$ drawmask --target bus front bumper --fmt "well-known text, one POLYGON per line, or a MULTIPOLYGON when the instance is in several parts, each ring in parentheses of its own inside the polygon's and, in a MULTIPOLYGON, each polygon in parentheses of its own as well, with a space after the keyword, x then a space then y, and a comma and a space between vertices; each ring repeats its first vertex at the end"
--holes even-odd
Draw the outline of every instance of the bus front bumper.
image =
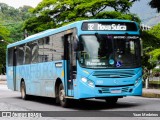
POLYGON ((77 91, 74 92, 74 97, 75 99, 79 99, 96 98, 101 98, 112 97, 116 97, 133 96, 141 96, 142 94, 142 81, 139 82, 139 83, 135 85, 136 84, 131 85, 119 86, 114 87, 96 86, 96 85, 93 87, 87 85, 82 82, 80 82, 79 86, 76 87, 78 87, 77 91))

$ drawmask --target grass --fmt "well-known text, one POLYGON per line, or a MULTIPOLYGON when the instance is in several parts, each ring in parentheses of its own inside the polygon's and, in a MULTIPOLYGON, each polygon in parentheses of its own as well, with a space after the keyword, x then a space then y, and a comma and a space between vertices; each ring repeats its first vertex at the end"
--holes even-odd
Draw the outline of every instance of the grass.
POLYGON ((149 88, 154 89, 160 89, 160 81, 149 81, 149 88))
POLYGON ((149 81, 149 84, 153 84, 160 85, 160 81, 149 81))
POLYGON ((143 97, 152 98, 160 98, 160 94, 150 93, 143 93, 142 95, 143 97))

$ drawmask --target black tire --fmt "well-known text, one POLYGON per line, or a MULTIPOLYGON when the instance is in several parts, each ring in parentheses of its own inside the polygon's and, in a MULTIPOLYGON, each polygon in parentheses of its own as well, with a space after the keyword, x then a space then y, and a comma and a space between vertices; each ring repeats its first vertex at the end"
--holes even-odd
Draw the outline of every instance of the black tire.
POLYGON ((68 107, 69 105, 69 99, 65 98, 65 93, 64 88, 62 82, 59 86, 59 91, 58 92, 59 96, 58 94, 60 105, 63 107, 68 107))
POLYGON ((105 99, 107 103, 108 104, 112 104, 112 105, 117 103, 118 99, 117 97, 109 97, 105 99))
POLYGON ((26 89, 25 82, 23 80, 21 83, 21 98, 25 100, 26 100, 30 97, 26 94, 26 89))

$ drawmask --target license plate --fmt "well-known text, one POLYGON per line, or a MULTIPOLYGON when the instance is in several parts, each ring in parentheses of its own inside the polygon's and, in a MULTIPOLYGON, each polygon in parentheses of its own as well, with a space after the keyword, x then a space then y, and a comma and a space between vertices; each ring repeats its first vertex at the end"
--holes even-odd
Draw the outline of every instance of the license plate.
POLYGON ((121 90, 111 90, 111 93, 121 93, 121 90))

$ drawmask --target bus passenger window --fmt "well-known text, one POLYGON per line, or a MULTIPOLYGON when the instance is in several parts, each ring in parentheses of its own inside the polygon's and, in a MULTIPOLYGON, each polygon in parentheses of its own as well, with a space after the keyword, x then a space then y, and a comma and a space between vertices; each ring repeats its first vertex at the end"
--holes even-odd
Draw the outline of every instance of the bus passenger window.
POLYGON ((52 42, 52 50, 51 48, 52 52, 51 50, 53 56, 53 60, 62 60, 64 56, 64 49, 63 40, 61 34, 61 33, 54 35, 50 37, 50 41, 52 42))
POLYGON ((38 62, 43 62, 43 54, 44 40, 43 39, 39 39, 38 42, 38 49, 39 47, 38 52, 38 62))
POLYGON ((13 66, 13 51, 14 49, 13 48, 9 48, 8 51, 8 66, 13 66))
POLYGON ((31 46, 32 52, 32 63, 37 63, 38 61, 38 49, 39 49, 37 41, 33 41, 35 42, 32 42, 31 46))
POLYGON ((29 43, 28 43, 23 47, 25 47, 24 51, 25 49, 25 64, 30 64, 31 62, 31 49, 29 45, 29 43))
POLYGON ((44 54, 43 52, 44 56, 44 62, 54 61, 53 60, 53 58, 52 53, 53 53, 51 49, 52 49, 52 43, 50 39, 48 38, 50 37, 46 37, 42 39, 44 39, 44 49, 43 50, 44 54))
POLYGON ((19 65, 23 65, 24 63, 25 57, 24 53, 25 55, 24 50, 24 43, 22 46, 21 44, 18 48, 18 57, 17 64, 19 65))

